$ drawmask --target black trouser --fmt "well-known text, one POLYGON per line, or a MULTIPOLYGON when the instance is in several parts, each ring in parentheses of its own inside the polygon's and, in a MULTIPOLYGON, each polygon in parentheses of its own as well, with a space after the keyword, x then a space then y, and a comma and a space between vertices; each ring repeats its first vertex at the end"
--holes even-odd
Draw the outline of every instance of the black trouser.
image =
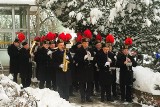
POLYGON ((94 74, 94 81, 95 89, 98 93, 99 89, 99 85, 100 87, 99 80, 99 71, 95 71, 94 74))
MULTIPOLYGON (((39 87, 41 89, 43 89, 44 88, 45 80, 40 80, 39 87)), ((52 89, 51 88, 51 81, 50 80, 46 80, 46 88, 52 89)))
POLYGON ((120 84, 121 95, 121 99, 124 100, 126 99, 126 101, 131 101, 132 99, 132 85, 130 85, 120 84))
POLYGON ((104 100, 105 98, 105 94, 106 92, 106 96, 107 100, 111 100, 111 84, 106 85, 102 84, 101 85, 101 99, 104 100))
POLYGON ((84 98, 89 99, 91 95, 92 86, 92 82, 79 82, 80 86, 80 89, 81 99, 86 99, 84 98))
POLYGON ((131 101, 132 99, 132 94, 133 80, 133 72, 129 71, 131 72, 121 73, 120 74, 120 84, 121 96, 121 100, 125 100, 126 98, 126 101, 131 101))
POLYGON ((21 78, 21 83, 22 81, 23 88, 29 87, 31 83, 31 78, 21 78))
POLYGON ((13 74, 13 81, 17 83, 17 79, 18 73, 16 72, 14 73, 13 74))
POLYGON ((61 98, 62 98, 68 101, 69 99, 69 87, 71 86, 58 86, 58 92, 61 98))
POLYGON ((54 88, 52 89, 56 91, 57 90, 56 79, 52 79, 51 82, 52 80, 52 84, 51 87, 54 88))
POLYGON ((113 96, 115 96, 116 98, 117 94, 117 90, 116 77, 116 70, 112 70, 111 73, 112 71, 112 90, 113 96))

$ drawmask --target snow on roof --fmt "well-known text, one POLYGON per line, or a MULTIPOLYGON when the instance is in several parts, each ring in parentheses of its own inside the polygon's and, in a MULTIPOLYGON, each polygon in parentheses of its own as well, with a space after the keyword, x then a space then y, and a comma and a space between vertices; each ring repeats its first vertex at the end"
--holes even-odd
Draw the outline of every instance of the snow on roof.
POLYGON ((36 0, 0 0, 0 4, 23 4, 32 5, 36 5, 36 0))

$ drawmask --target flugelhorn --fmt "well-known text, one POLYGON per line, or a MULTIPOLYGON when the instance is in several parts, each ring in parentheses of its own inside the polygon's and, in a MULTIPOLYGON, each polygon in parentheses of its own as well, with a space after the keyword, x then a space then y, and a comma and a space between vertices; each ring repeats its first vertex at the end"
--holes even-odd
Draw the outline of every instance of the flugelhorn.
POLYGON ((33 41, 32 45, 30 49, 30 56, 32 53, 33 49, 36 44, 36 41, 33 41))

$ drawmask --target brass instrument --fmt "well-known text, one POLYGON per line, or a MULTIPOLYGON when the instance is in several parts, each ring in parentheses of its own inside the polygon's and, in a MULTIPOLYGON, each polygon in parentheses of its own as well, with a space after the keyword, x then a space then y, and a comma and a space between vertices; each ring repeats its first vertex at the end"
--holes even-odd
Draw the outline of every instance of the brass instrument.
POLYGON ((68 64, 70 63, 66 58, 66 54, 67 52, 65 48, 63 56, 63 65, 64 63, 63 69, 62 67, 63 72, 67 72, 68 68, 68 64))
POLYGON ((36 44, 36 41, 33 41, 30 51, 30 56, 32 54, 33 48, 36 44))

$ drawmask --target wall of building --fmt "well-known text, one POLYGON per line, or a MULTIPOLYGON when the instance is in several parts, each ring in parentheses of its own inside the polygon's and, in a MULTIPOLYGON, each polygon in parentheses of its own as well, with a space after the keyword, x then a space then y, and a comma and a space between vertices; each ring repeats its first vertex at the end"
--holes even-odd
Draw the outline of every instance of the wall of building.
POLYGON ((7 50, 0 50, 0 60, 3 66, 9 66, 9 56, 7 52, 7 50))

